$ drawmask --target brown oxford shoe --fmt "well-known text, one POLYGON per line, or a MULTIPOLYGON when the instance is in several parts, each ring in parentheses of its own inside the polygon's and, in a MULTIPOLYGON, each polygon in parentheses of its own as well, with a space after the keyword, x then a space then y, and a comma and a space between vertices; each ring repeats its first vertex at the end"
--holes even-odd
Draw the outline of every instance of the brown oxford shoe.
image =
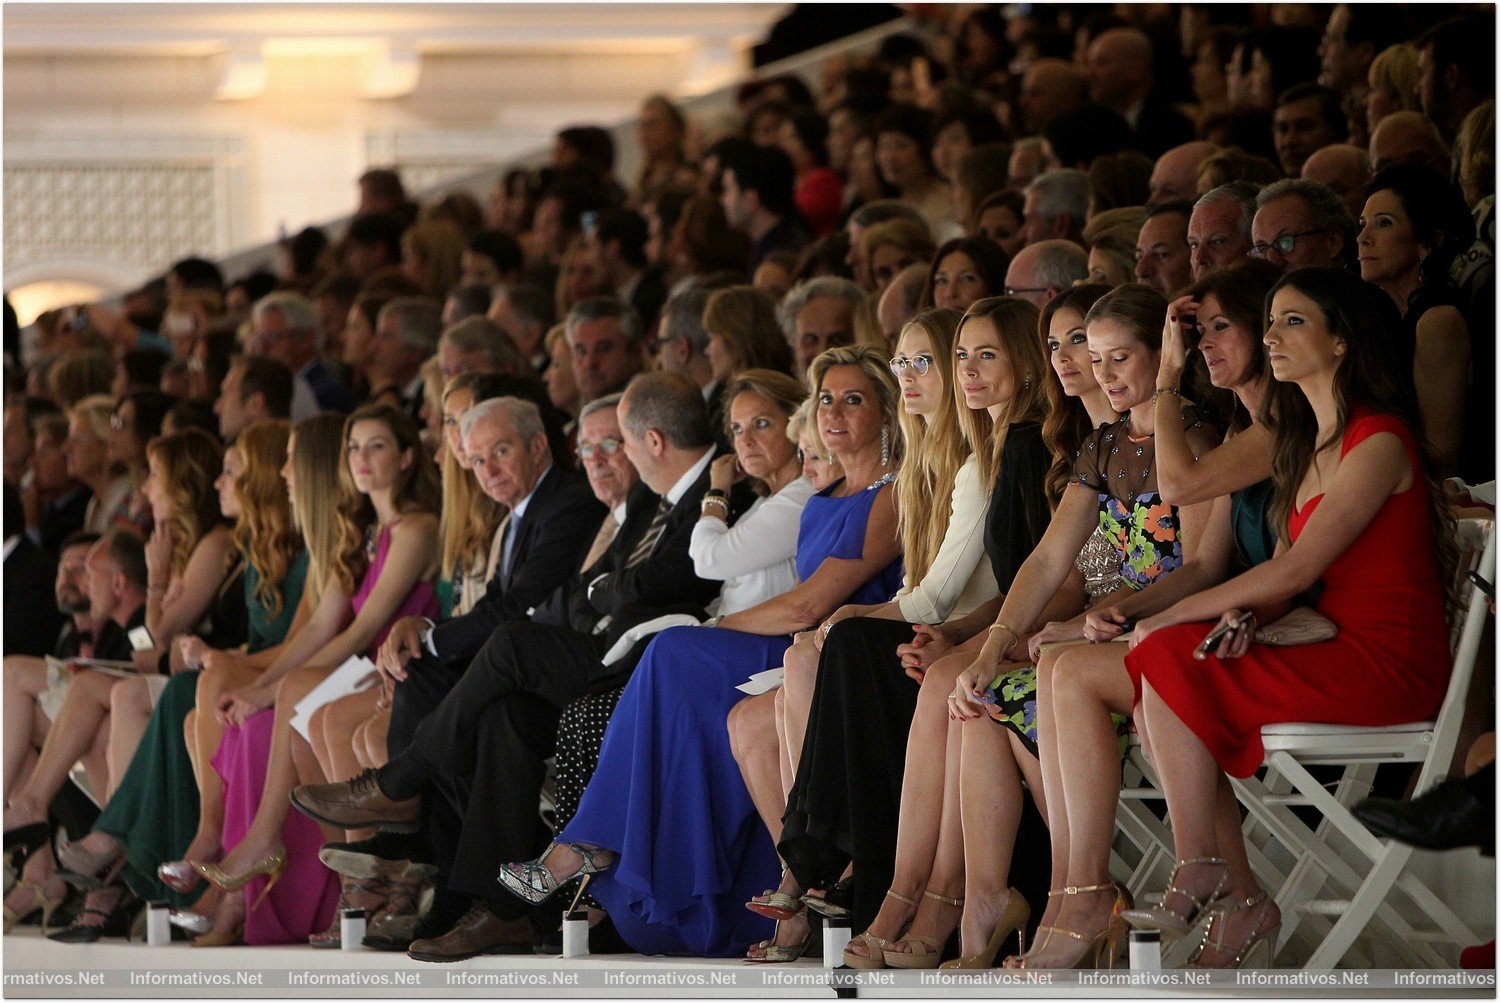
POLYGON ((438 963, 456 962, 487 954, 530 954, 532 938, 531 924, 525 920, 501 920, 484 904, 476 902, 470 910, 461 917, 447 933, 439 937, 413 941, 407 955, 414 960, 438 963))
POLYGON ((416 832, 420 826, 419 818, 422 800, 420 796, 397 801, 386 796, 380 789, 376 780, 376 770, 370 769, 348 782, 295 787, 291 793, 291 803, 306 815, 323 824, 342 829, 373 827, 392 832, 416 832))

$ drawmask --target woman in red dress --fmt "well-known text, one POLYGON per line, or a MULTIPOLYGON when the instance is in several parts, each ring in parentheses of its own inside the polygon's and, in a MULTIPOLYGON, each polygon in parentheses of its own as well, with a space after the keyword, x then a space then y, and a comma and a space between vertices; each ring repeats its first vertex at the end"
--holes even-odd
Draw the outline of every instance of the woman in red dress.
POLYGON ((1182 934, 1206 912, 1217 912, 1195 963, 1237 967, 1254 957, 1269 965, 1280 924, 1279 910, 1249 878, 1234 879, 1224 861, 1242 835, 1228 776, 1247 777, 1262 764, 1261 726, 1291 721, 1380 726, 1425 719, 1437 711, 1447 686, 1444 568, 1452 565, 1451 521, 1429 481, 1414 387, 1396 349, 1398 325, 1373 288, 1342 271, 1306 268, 1288 274, 1272 289, 1265 341, 1277 383, 1267 404, 1275 443, 1273 524, 1283 529, 1272 560, 1138 623, 1126 663, 1135 689, 1137 729, 1158 772, 1172 819, 1178 863, 1160 907, 1125 914, 1133 925, 1182 934), (1331 641, 1287 647, 1251 646, 1255 625, 1282 616, 1292 599, 1320 585, 1315 608, 1340 628, 1331 641), (1214 624, 1238 620, 1245 611, 1251 615, 1201 661, 1192 654, 1214 624))

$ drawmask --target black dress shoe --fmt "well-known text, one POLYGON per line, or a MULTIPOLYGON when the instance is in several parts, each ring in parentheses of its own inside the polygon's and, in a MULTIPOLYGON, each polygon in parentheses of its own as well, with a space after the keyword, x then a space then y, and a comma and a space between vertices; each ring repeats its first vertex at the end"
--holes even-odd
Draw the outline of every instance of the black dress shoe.
POLYGON ((60 943, 92 943, 104 937, 128 937, 132 929, 135 912, 142 908, 139 899, 123 885, 117 887, 120 891, 120 896, 113 907, 107 911, 89 907, 80 908, 68 927, 48 935, 48 939, 60 943), (86 916, 97 916, 102 918, 98 924, 84 924, 79 921, 86 916))
POLYGON ((1473 786, 1477 778, 1486 777, 1493 783, 1492 771, 1485 770, 1473 777, 1449 779, 1416 799, 1402 801, 1370 797, 1354 807, 1353 813, 1372 833, 1427 850, 1445 850, 1476 845, 1493 857, 1494 829, 1494 812, 1475 795, 1473 786))
POLYGON ((3 842, 3 851, 7 854, 14 852, 22 859, 27 858, 49 840, 50 828, 46 820, 19 826, 4 831, 3 842))
POLYGON ((531 925, 526 920, 502 920, 485 905, 476 903, 448 932, 439 937, 413 941, 407 955, 414 960, 441 963, 456 962, 487 954, 510 954, 531 953, 531 925))
POLYGON ((421 880, 436 874, 438 868, 433 861, 430 847, 425 839, 414 835, 389 832, 378 832, 372 836, 361 841, 328 843, 319 851, 319 858, 330 869, 344 876, 366 880, 376 878, 421 880))

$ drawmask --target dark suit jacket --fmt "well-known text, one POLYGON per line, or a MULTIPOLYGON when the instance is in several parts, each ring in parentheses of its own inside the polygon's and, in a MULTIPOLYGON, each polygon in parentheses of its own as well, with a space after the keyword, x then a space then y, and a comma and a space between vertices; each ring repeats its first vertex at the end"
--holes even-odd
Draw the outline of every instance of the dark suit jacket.
MULTIPOLYGON (((660 498, 641 482, 628 495, 626 519, 608 551, 566 588, 554 594, 534 618, 540 622, 566 626, 590 636, 606 615, 611 618, 605 634, 610 646, 631 626, 667 613, 684 612, 699 615, 718 593, 721 583, 697 577, 688 550, 692 529, 701 515, 701 501, 710 483, 707 467, 669 514, 664 532, 649 557, 634 568, 624 569, 629 557, 648 530, 658 506, 660 498), (587 585, 598 579, 591 596, 587 585)), ((742 483, 730 494, 732 520, 754 503, 754 494, 742 483)))
POLYGON ((51 652, 65 617, 56 607, 54 593, 56 574, 56 562, 22 532, 15 548, 5 560, 3 568, 4 616, 3 653, 42 656, 51 652))
POLYGON ((483 596, 469 613, 437 625, 431 640, 442 663, 462 669, 503 622, 526 620, 529 612, 574 576, 607 511, 595 497, 584 476, 553 465, 538 485, 518 526, 508 581, 502 566, 497 568, 483 596))
POLYGON ((357 404, 352 392, 340 377, 321 362, 314 362, 305 375, 308 384, 322 411, 331 411, 348 414, 354 410, 357 404))

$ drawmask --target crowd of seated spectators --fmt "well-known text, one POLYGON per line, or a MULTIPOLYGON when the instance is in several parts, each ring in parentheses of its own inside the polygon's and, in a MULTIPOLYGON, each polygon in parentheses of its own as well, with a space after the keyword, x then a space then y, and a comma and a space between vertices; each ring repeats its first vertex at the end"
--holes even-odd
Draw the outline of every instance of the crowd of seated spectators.
POLYGON ((1281 916, 1252 871, 1229 781, 1261 766, 1260 726, 1289 720, 1380 726, 1430 718, 1445 696, 1454 507, 1493 497, 1494 461, 1494 9, 1477 4, 927 7, 874 51, 828 59, 811 80, 770 75, 741 86, 735 123, 694 122, 661 94, 640 106, 637 177, 617 177, 612 134, 593 124, 559 129, 545 168, 508 171, 483 203, 462 190, 415 202, 391 168, 361 175, 355 216, 336 240, 314 225, 281 242, 276 267, 227 280, 215 262, 189 257, 119 301, 49 311, 21 330, 7 308, 4 429, 6 930, 30 921, 64 943, 130 934, 145 901, 164 900, 193 944, 341 944, 340 909, 366 910, 365 946, 435 963, 560 945, 563 913, 587 913, 594 948, 791 963, 810 950, 819 916, 852 923, 843 963, 858 968, 1109 966, 1129 926, 1200 938, 1193 965, 1271 965, 1281 916), (1179 860, 1159 904, 1138 907, 1108 873, 1123 748, 1132 731, 1161 777, 1179 860), (1286 648, 1254 642, 1256 628, 1288 616, 1331 622, 1332 633, 1286 648))

